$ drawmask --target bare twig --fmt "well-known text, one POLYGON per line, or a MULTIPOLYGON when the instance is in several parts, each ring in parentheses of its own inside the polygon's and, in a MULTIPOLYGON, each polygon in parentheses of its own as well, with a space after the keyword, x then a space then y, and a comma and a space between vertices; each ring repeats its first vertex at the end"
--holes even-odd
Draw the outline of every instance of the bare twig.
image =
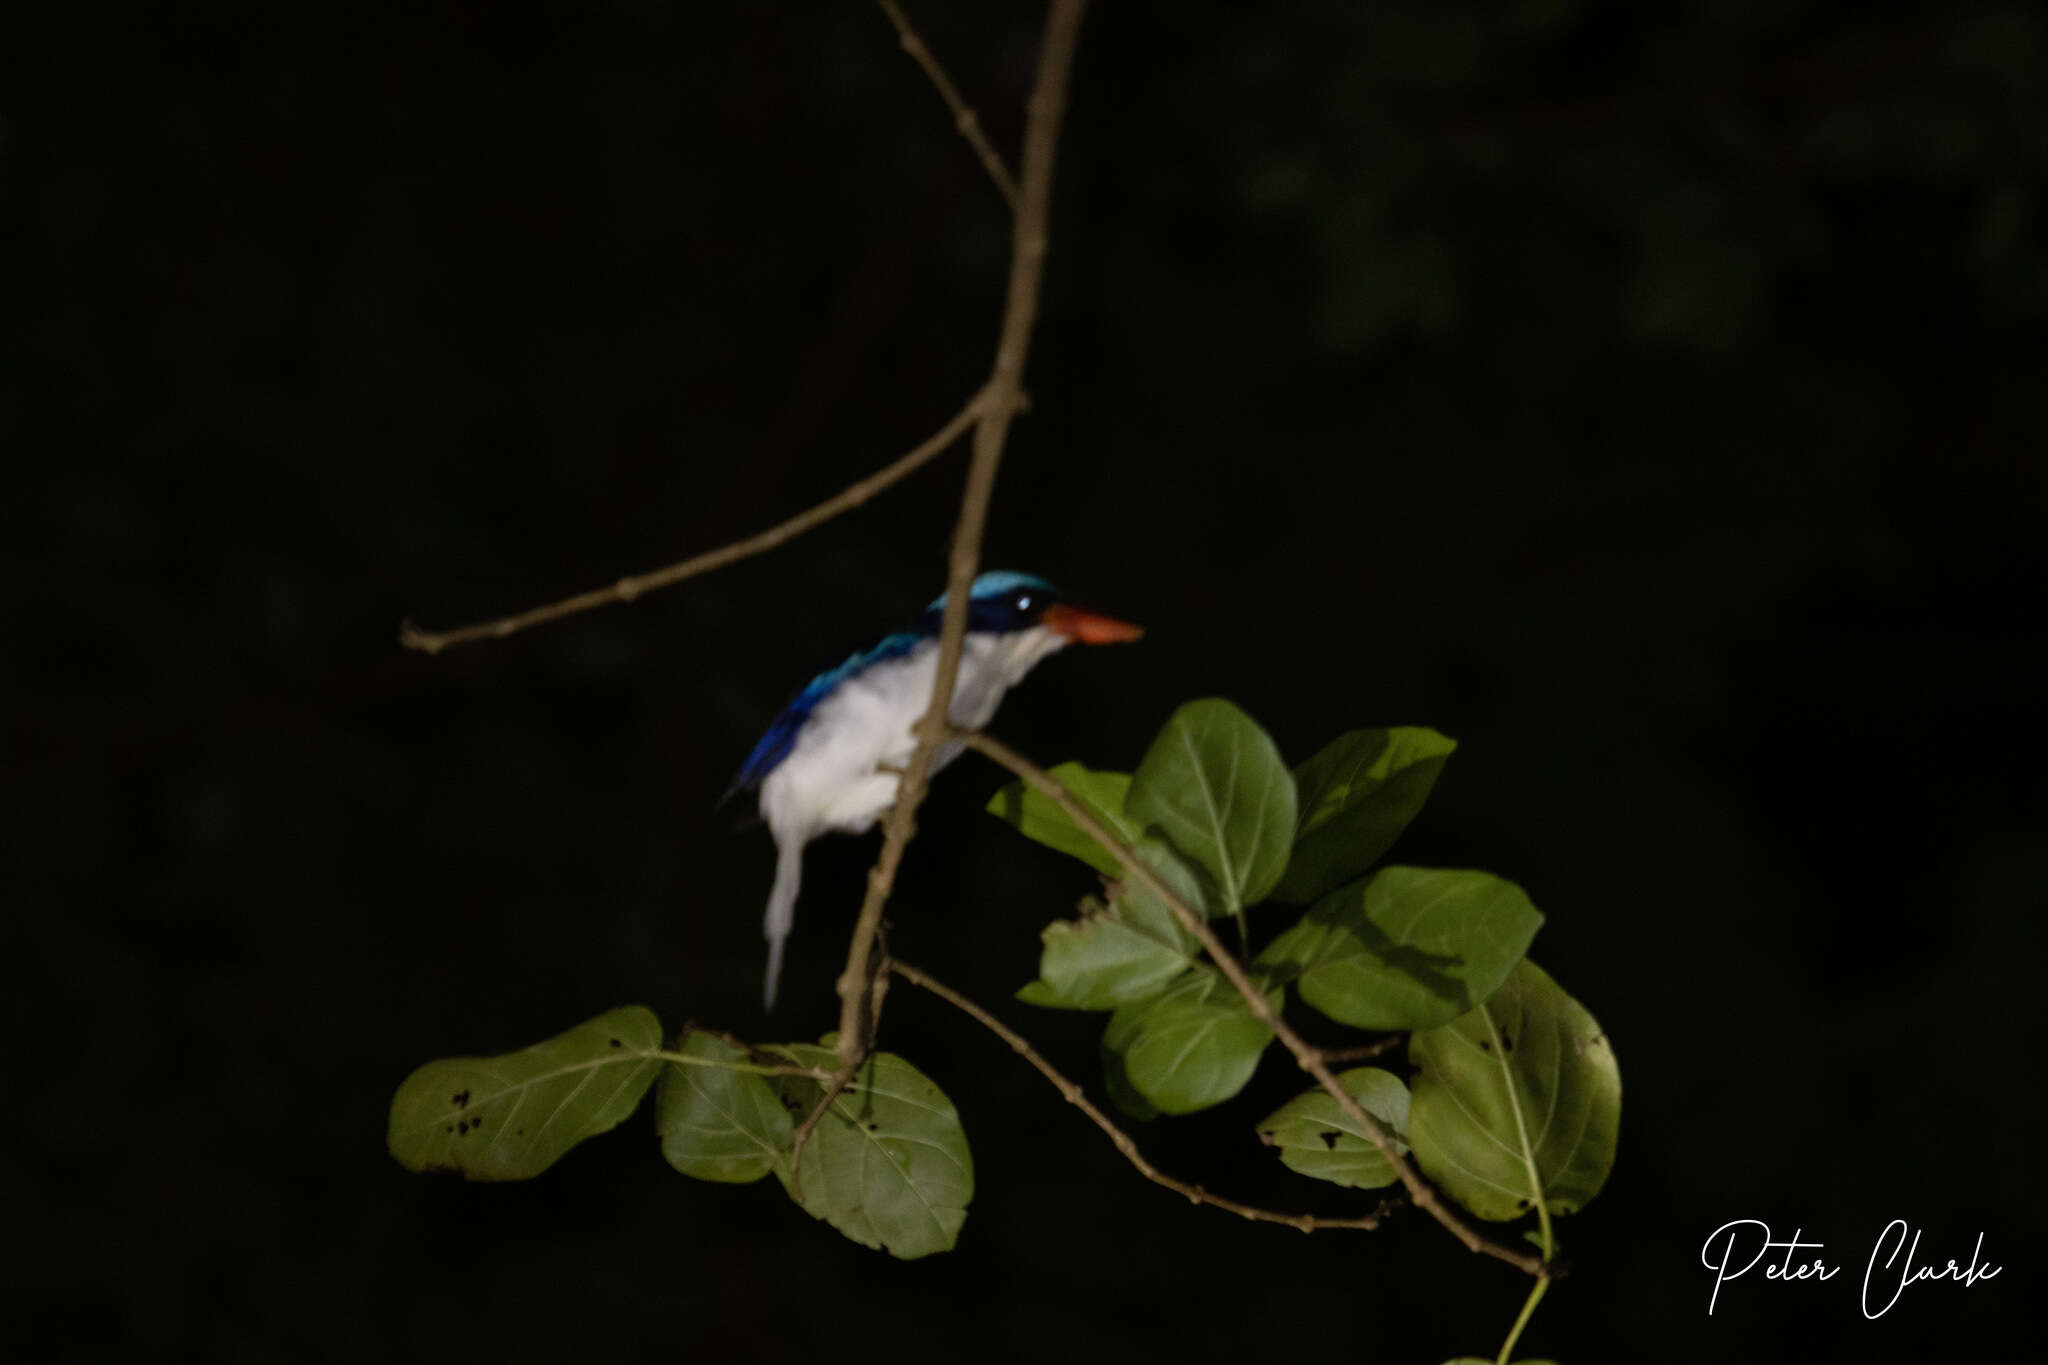
POLYGON ((841 1001, 838 1044, 842 1075, 837 1085, 828 1086, 799 1136, 807 1137, 818 1116, 844 1087, 871 1041, 887 979, 872 956, 884 909, 927 786, 932 759, 949 726, 949 710, 965 632, 971 583, 978 567, 983 529, 1008 428, 1021 398, 1024 367, 1037 314, 1047 239, 1051 186, 1066 93, 1085 0, 1051 0, 1026 124, 1022 182, 1005 304, 990 381, 983 391, 969 470, 950 550, 947 606, 943 618, 930 707, 918 725, 916 743, 899 784, 837 986, 841 1001))
POLYGON ((944 452, 982 415, 989 392, 983 389, 932 436, 890 464, 860 480, 830 498, 765 531, 646 574, 626 577, 611 585, 499 619, 440 632, 422 630, 409 620, 401 625, 400 641, 404 646, 432 654, 451 646, 482 639, 503 638, 529 627, 610 604, 628 602, 644 594, 772 550, 882 492, 944 452))
POLYGON ((977 154, 991 179, 1014 211, 1018 208, 1018 192, 1015 180, 984 132, 975 113, 966 103, 936 57, 913 28, 901 7, 893 0, 878 0, 878 4, 897 31, 901 47, 923 70, 953 115, 956 128, 977 154))
POLYGON ((1395 1048, 1405 1041, 1405 1035, 1393 1034, 1373 1042, 1352 1047, 1337 1049, 1320 1049, 1320 1055, 1326 1063, 1338 1065, 1371 1059, 1395 1048))
POLYGON ((1320 1051, 1301 1038, 1272 1008, 1264 995, 1199 914, 1193 911, 1125 844, 1107 831, 1058 781, 998 741, 982 734, 954 729, 949 737, 995 761, 1056 803, 1088 835, 1117 858, 1127 874, 1143 883, 1201 944, 1253 1013, 1279 1040, 1393 1167, 1416 1206, 1426 1211, 1472 1251, 1492 1256, 1535 1276, 1548 1278, 1551 1272, 1543 1258, 1493 1241, 1470 1228, 1446 1205, 1431 1185, 1421 1179, 1380 1125, 1338 1081, 1320 1051))
POLYGON ((962 505, 952 538, 948 586, 930 707, 919 723, 917 737, 886 826, 883 847, 874 865, 838 988, 841 999, 839 1051, 849 1064, 866 1047, 863 1000, 884 977, 870 968, 869 955, 904 849, 913 833, 915 813, 925 794, 933 755, 949 728, 949 711, 988 508, 1006 436, 1022 386, 1023 372, 1038 309, 1057 142, 1084 0, 1053 0, 1049 10, 1037 76, 1027 115, 1022 186, 1006 300, 990 381, 985 388, 962 505))
POLYGON ((906 980, 955 1006, 997 1035, 1045 1077, 1063 1096, 1098 1126, 1138 1172, 1148 1180, 1182 1195, 1192 1202, 1216 1207, 1253 1221, 1290 1226, 1304 1232, 1335 1229, 1373 1230, 1400 1200, 1384 1201, 1372 1214, 1350 1219, 1275 1212, 1209 1193, 1205 1189, 1162 1173, 1143 1156, 1132 1139, 1085 1096, 1081 1088, 1052 1066, 1024 1038, 971 999, 909 964, 892 959, 890 969, 906 980))

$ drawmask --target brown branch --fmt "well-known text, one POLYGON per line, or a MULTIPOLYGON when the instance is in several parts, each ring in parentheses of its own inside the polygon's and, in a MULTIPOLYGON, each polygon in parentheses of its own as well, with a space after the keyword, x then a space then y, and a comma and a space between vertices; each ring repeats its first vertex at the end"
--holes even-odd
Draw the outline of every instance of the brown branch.
POLYGON ((1022 389, 1022 374, 1036 315, 1045 252, 1052 172, 1083 0, 1052 0, 1027 122, 1023 185, 1015 230, 1007 297, 990 381, 984 390, 968 475, 950 553, 948 587, 930 706, 918 726, 917 741, 903 773, 838 986, 842 1001, 839 1046, 842 1059, 853 1060, 863 1049, 863 999, 873 995, 869 982, 883 979, 869 965, 874 940, 904 849, 913 834, 915 813, 924 796, 934 752, 949 729, 948 716, 988 508, 1007 432, 1022 389))
POLYGON ((1205 1189, 1164 1174, 1146 1160, 1132 1139, 1091 1101, 1079 1087, 1050 1064, 1020 1035, 972 1000, 911 965, 892 958, 890 969, 906 980, 955 1006, 997 1035, 1045 1077, 1063 1096, 1099 1127, 1136 1170, 1148 1180, 1181 1194, 1193 1203, 1216 1207, 1253 1221, 1290 1226, 1304 1232, 1333 1229, 1373 1230, 1400 1200, 1384 1201, 1373 1214, 1350 1219, 1275 1212, 1209 1193, 1205 1189))
POLYGON ((951 549, 948 588, 930 707, 919 723, 917 741, 902 776, 838 987, 842 1002, 839 1046, 842 1059, 850 1063, 866 1046, 863 1023, 873 1023, 881 974, 869 964, 873 941, 904 850, 913 833, 915 812, 924 797, 934 752, 950 728, 948 714, 965 632, 971 583, 978 568, 982 533, 1007 432, 1022 391, 1023 371, 1036 318, 1046 249, 1051 187, 1059 133, 1084 0, 1053 0, 1049 10, 1038 71, 1027 114, 1023 175, 1006 300, 992 371, 975 433, 973 453, 951 549))
MULTIPOLYGON (((887 979, 875 954, 882 916, 924 795, 935 750, 949 730, 949 711, 965 633, 971 583, 977 570, 984 526, 1007 431, 1023 395, 1022 380, 1037 311, 1046 249, 1052 179, 1066 95, 1085 0, 1051 0, 1033 90, 1027 110, 1022 181, 1006 298, 990 380, 983 391, 969 470, 952 539, 948 585, 930 706, 918 724, 916 742, 900 782, 836 988, 841 998, 838 1045, 842 1076, 827 1088, 798 1136, 804 1138, 850 1079, 877 1026, 887 979)), ((792 1146, 793 1179, 799 1171, 800 1143, 792 1146)))
POLYGON ((1367 1060, 1394 1049, 1406 1040, 1404 1034, 1393 1034, 1373 1042, 1352 1047, 1337 1049, 1320 1049, 1321 1055, 1325 1063, 1340 1064, 1367 1060))
POLYGON ((956 128, 977 154, 987 172, 1014 212, 1018 209, 1018 191, 1015 180, 984 132, 975 113, 966 103, 936 57, 913 28, 900 6, 893 0, 878 0, 878 4, 897 31, 901 47, 923 70, 953 115, 956 128))
POLYGON ((932 436, 890 464, 847 487, 839 493, 765 531, 646 574, 622 578, 614 584, 499 619, 440 632, 422 630, 409 620, 401 625, 400 642, 406 647, 433 654, 453 645, 505 637, 529 627, 610 604, 628 602, 644 594, 772 550, 840 514, 857 507, 926 464, 950 447, 983 413, 989 391, 982 390, 932 436))
POLYGON ((1126 845, 1109 833, 1058 781, 1003 744, 985 735, 954 729, 949 737, 995 761, 1052 800, 1088 835, 1119 860, 1126 873, 1143 883, 1202 945, 1223 974, 1242 995, 1253 1015, 1263 1022, 1392 1166, 1416 1206, 1429 1213, 1471 1251, 1490 1255, 1535 1276, 1549 1278, 1550 1270, 1541 1257, 1492 1241, 1466 1225, 1418 1175, 1381 1126, 1338 1081, 1321 1052, 1301 1038, 1272 1008, 1264 995, 1199 914, 1193 911, 1126 845))

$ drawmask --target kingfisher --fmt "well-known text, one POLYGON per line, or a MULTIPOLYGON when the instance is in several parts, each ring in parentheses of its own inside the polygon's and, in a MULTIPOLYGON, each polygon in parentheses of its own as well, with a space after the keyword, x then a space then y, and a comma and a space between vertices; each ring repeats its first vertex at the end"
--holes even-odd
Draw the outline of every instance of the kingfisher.
MULTIPOLYGON (((759 810, 777 845, 777 869, 763 924, 768 950, 763 1005, 771 1011, 800 886, 803 849, 824 832, 865 833, 890 809, 915 745, 914 727, 930 707, 946 594, 928 606, 916 628, 892 634, 812 679, 780 713, 753 749, 723 799, 758 788, 759 810)), ((948 718, 960 729, 980 729, 990 721, 1005 694, 1044 659, 1073 643, 1104 644, 1136 640, 1142 628, 1065 603, 1051 582, 1025 573, 994 571, 981 573, 970 586, 968 620, 948 718)), ((946 740, 935 750, 930 768, 934 774, 959 754, 962 745, 946 740)))

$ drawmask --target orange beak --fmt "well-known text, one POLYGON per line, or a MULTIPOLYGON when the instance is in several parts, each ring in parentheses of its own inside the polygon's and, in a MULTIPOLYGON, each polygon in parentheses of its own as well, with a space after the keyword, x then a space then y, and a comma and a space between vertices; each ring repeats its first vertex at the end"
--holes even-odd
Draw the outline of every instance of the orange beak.
POLYGON ((1134 641, 1143 635, 1142 627, 1065 604, 1055 604, 1045 609, 1041 620, 1046 627, 1067 638, 1085 644, 1107 644, 1134 641))

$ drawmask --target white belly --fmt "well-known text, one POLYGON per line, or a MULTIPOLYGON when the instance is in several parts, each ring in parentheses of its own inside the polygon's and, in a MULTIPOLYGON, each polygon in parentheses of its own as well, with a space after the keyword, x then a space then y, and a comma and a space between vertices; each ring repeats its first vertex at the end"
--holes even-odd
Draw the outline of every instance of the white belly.
MULTIPOLYGON (((929 705, 938 652, 936 640, 928 640, 900 658, 880 663, 845 681, 813 711, 794 748, 761 785, 761 812, 779 840, 786 834, 805 840, 827 830, 859 833, 871 828, 896 801, 900 770, 907 765, 915 745, 914 727, 929 705)), ((986 726, 1009 688, 1042 659, 1067 643, 1066 639, 1040 628, 1008 636, 968 635, 949 715, 954 724, 970 730, 986 726)), ((958 755, 959 745, 947 742, 934 755, 933 772, 958 755)))

